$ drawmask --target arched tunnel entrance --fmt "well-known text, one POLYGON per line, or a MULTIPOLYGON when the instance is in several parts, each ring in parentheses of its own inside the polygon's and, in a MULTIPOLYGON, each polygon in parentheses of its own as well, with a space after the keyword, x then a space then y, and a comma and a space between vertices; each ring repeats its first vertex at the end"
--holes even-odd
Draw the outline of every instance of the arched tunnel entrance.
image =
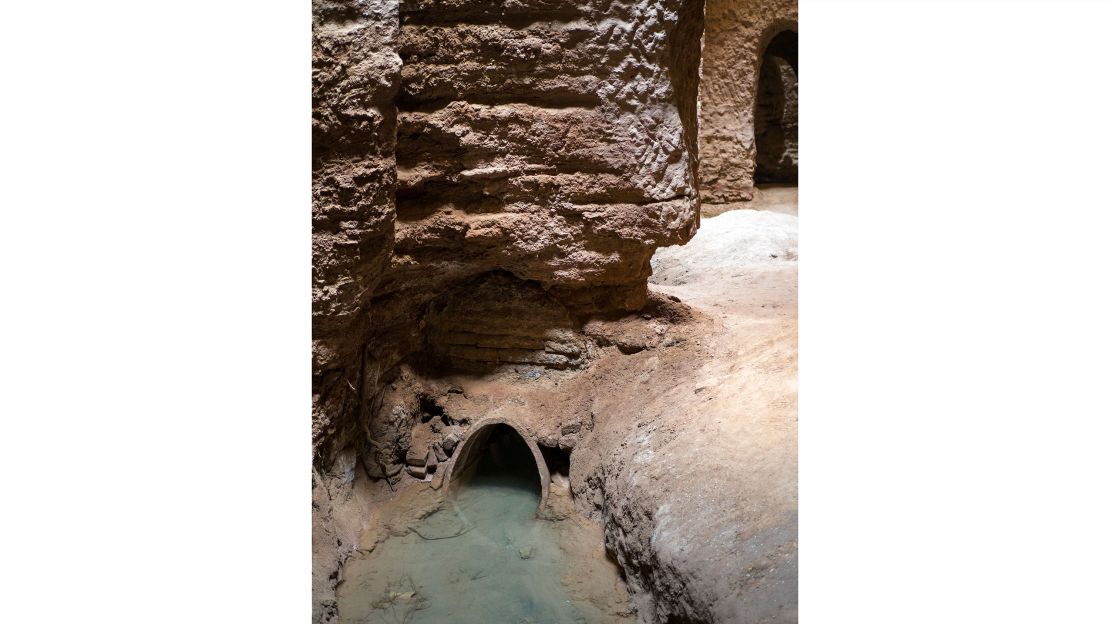
POLYGON ((445 494, 457 493, 469 486, 500 488, 509 491, 530 491, 535 495, 538 509, 542 509, 546 501, 549 488, 550 475, 543 455, 536 443, 527 437, 513 424, 502 418, 489 418, 474 424, 461 445, 445 476, 445 494))
POLYGON ((407 622, 411 624, 437 624, 441 622, 621 622, 627 610, 625 598, 610 595, 620 581, 616 566, 597 550, 601 529, 579 522, 550 522, 536 513, 545 509, 549 475, 543 453, 528 430, 502 417, 491 417, 472 424, 444 468, 441 501, 418 497, 402 508, 390 536, 366 551, 360 551, 344 565, 344 581, 336 591, 340 622, 407 622), (573 586, 566 580, 569 570, 575 573, 573 586))
POLYGON ((756 150, 756 164, 754 180, 756 184, 797 184, 798 178, 798 34, 793 31, 784 31, 775 36, 768 45, 761 60, 754 119, 756 150))

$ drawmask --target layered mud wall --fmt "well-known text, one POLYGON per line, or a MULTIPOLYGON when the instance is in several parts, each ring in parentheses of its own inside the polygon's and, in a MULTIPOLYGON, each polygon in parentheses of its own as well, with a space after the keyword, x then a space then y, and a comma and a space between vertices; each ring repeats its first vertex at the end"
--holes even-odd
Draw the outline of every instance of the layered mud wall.
POLYGON ((312 349, 313 399, 312 431, 314 452, 324 451, 329 463, 340 444, 320 448, 330 440, 349 437, 357 415, 364 410, 367 375, 366 342, 373 324, 373 295, 389 266, 395 237, 396 137, 397 117, 394 103, 400 82, 401 64, 397 51, 399 32, 398 7, 395 0, 322 0, 313 3, 313 152, 312 169, 313 266, 312 349))
POLYGON ((757 91, 764 52, 776 36, 785 31, 797 32, 797 0, 705 0, 705 24, 699 97, 699 188, 703 202, 713 204, 752 200, 754 192, 757 150, 755 124, 757 91))
MULTIPOLYGON (((529 289, 539 288, 574 320, 609 311, 635 309, 643 304, 651 254, 657 246, 684 243, 696 230, 698 207, 696 184, 696 104, 702 0, 663 0, 570 2, 555 0, 432 2, 428 0, 333 0, 314 3, 314 447, 321 462, 356 440, 374 409, 384 381, 401 361, 427 348, 423 322, 430 303, 473 279, 495 273, 529 289)), ((515 319, 507 308, 501 318, 510 327, 515 319)))

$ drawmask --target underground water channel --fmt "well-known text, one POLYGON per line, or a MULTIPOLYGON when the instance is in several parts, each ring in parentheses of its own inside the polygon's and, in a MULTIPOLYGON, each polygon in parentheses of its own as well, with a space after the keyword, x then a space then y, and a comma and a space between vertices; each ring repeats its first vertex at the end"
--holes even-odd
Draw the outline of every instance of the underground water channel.
MULTIPOLYGON (((528 623, 541 624, 630 622, 633 618, 617 566, 605 556, 599 527, 577 516, 560 521, 545 520, 537 516, 546 480, 541 477, 532 449, 510 425, 498 424, 485 427, 461 448, 448 481, 447 493, 431 514, 389 528, 389 536, 368 552, 362 551, 346 562, 337 596, 341 623, 528 623)), ((556 475, 557 483, 566 475, 556 475)))

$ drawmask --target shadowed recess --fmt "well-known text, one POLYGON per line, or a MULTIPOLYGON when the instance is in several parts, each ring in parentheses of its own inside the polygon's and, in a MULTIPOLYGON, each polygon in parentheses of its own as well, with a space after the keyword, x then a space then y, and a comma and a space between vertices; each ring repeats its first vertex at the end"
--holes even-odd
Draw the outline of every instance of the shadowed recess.
POLYGON ((755 180, 757 184, 768 183, 797 184, 798 175, 798 34, 792 31, 784 31, 775 37, 768 46, 763 56, 759 78, 755 116, 756 161, 755 180))
POLYGON ((468 487, 478 486, 499 489, 513 489, 531 492, 535 495, 537 504, 542 491, 539 471, 531 451, 521 436, 511 427, 505 424, 494 424, 483 428, 470 437, 460 452, 452 478, 455 483, 452 489, 457 495, 468 487))

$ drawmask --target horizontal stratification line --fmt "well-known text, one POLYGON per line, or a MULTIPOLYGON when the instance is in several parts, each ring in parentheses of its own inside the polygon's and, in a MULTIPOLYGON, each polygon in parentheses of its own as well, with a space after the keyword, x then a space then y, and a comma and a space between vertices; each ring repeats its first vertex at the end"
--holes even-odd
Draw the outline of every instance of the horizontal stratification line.
POLYGON ((424 99, 403 95, 399 96, 396 102, 399 112, 434 113, 455 102, 487 106, 504 106, 521 105, 538 108, 557 110, 576 108, 594 109, 601 105, 601 100, 594 93, 556 92, 543 93, 527 92, 523 89, 519 92, 483 93, 465 93, 460 96, 443 96, 424 99))
POLYGON ((567 201, 566 204, 570 206, 587 208, 597 206, 641 206, 663 205, 682 200, 691 200, 693 196, 680 194, 661 199, 649 199, 633 201, 607 201, 601 202, 567 201))
POLYGON ((427 0, 410 0, 401 2, 400 17, 402 25, 503 25, 512 28, 525 28, 538 22, 570 22, 585 17, 584 11, 576 4, 566 1, 534 0, 526 5, 521 2, 506 6, 504 0, 474 0, 437 2, 427 0))

